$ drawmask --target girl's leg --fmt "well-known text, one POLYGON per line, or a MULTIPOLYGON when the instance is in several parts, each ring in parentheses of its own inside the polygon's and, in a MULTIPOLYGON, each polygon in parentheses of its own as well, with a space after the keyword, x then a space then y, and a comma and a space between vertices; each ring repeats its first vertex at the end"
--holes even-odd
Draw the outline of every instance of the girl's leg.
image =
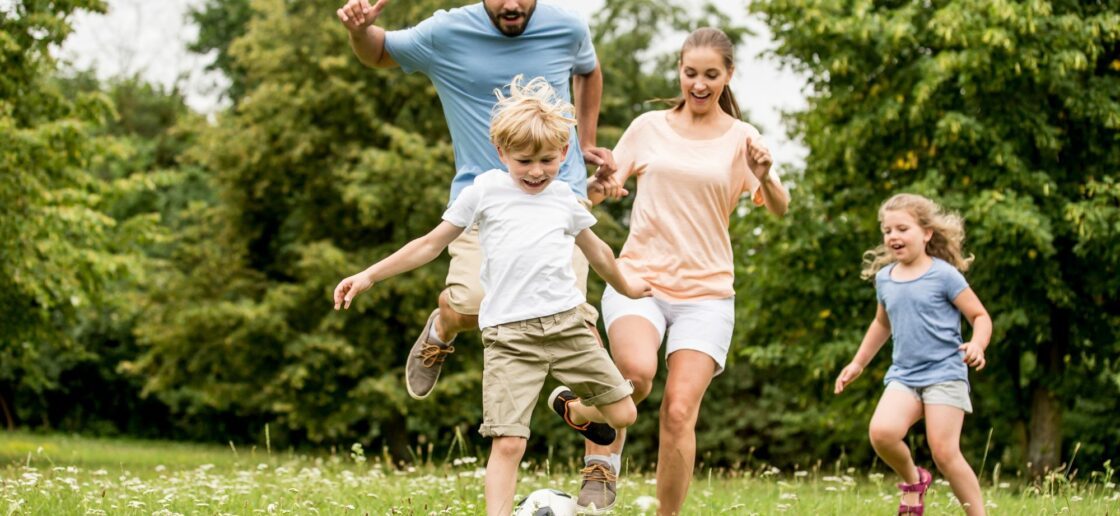
POLYGON ((660 412, 660 441, 656 474, 657 484, 656 490, 659 503, 658 514, 673 515, 679 514, 687 493, 693 472, 696 446, 695 427, 702 399, 717 369, 717 363, 707 354, 692 349, 682 349, 672 353, 668 358, 668 376, 660 412))
MULTIPOLYGON (((869 435, 871 443, 880 458, 888 465, 907 483, 915 483, 919 481, 919 476, 908 447, 904 439, 910 427, 922 417, 922 402, 911 393, 901 390, 887 389, 880 400, 869 426, 869 435)), ((902 498, 902 503, 908 505, 917 505, 919 501, 918 493, 905 493, 902 498)))
POLYGON ((977 477, 961 453, 959 443, 964 417, 964 410, 948 405, 925 405, 925 412, 927 437, 935 464, 950 484, 951 488, 969 516, 984 515, 985 511, 980 487, 977 477))
POLYGON ((522 457, 526 449, 526 439, 521 437, 498 436, 492 439, 491 453, 487 463, 485 479, 485 499, 487 516, 507 516, 513 511, 513 499, 516 491, 517 471, 522 457))

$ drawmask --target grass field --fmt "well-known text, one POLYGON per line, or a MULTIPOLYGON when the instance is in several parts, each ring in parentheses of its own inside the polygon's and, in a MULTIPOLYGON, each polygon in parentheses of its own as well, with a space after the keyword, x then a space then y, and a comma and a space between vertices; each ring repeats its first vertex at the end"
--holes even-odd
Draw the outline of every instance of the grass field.
MULTIPOLYGON (((393 468, 377 457, 366 457, 361 448, 313 456, 256 448, 242 448, 5 432, 0 434, 0 515, 27 514, 381 514, 482 514, 483 460, 463 456, 450 462, 403 469, 393 468)), ((685 514, 810 514, 837 515, 892 514, 897 503, 894 477, 856 471, 781 471, 765 468, 754 471, 700 471, 692 485, 685 514)), ((985 478, 985 495, 990 514, 1067 514, 1120 515, 1120 494, 1107 467, 1101 471, 1068 479, 1058 474, 1043 482, 1026 484, 985 478)), ((619 484, 620 500, 615 514, 653 514, 654 479, 648 474, 624 474, 619 484)), ((518 495, 548 486, 575 494, 579 481, 570 466, 554 468, 547 464, 524 464, 518 495)), ((944 481, 938 479, 927 497, 927 514, 963 514, 944 481)))

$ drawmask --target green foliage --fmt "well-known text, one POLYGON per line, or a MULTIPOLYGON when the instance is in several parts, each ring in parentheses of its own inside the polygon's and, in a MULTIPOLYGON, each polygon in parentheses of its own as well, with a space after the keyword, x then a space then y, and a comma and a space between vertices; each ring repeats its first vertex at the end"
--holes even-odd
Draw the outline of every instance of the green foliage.
MULTIPOLYGON (((434 227, 442 213, 453 168, 452 151, 434 90, 427 78, 394 70, 367 70, 352 56, 343 27, 329 13, 338 7, 329 2, 256 1, 243 36, 228 43, 230 63, 239 70, 247 93, 185 153, 184 164, 208 170, 217 192, 217 202, 192 206, 183 213, 184 227, 174 238, 170 260, 146 298, 146 318, 137 330, 145 351, 125 368, 145 379, 145 390, 184 415, 229 414, 253 426, 272 419, 279 440, 289 432, 317 441, 353 437, 382 440, 399 459, 408 457, 409 433, 475 423, 478 413, 479 357, 469 339, 442 381, 435 403, 411 404, 401 386, 405 356, 442 287, 446 260, 384 284, 363 296, 349 312, 334 313, 329 296, 336 282, 434 227), (443 404, 451 402, 462 408, 449 412, 443 404)), ((391 6, 380 21, 391 27, 417 22, 445 3, 429 2, 421 6, 391 6)), ((241 434, 260 430, 242 425, 241 434)))
POLYGON ((106 211, 106 198, 114 195, 118 187, 87 172, 124 151, 116 142, 91 136, 91 130, 114 115, 112 105, 104 96, 96 93, 67 97, 51 78, 56 66, 49 47, 62 41, 69 32, 65 17, 78 9, 103 10, 101 1, 52 2, 19 2, 10 10, 0 11, 0 101, 0 241, 5 242, 0 251, 0 398, 16 392, 33 396, 56 385, 60 371, 92 355, 74 339, 73 326, 83 310, 99 301, 107 281, 131 270, 130 255, 113 244, 138 237, 143 230, 132 225, 119 225, 106 211))
POLYGON ((137 292, 151 266, 164 231, 159 227, 173 197, 158 195, 159 190, 183 184, 183 172, 169 171, 184 148, 182 135, 172 135, 168 127, 190 118, 179 94, 160 91, 133 78, 102 85, 88 71, 65 76, 49 52, 69 34, 68 16, 81 9, 103 11, 103 2, 82 2, 20 2, 3 12, 3 78, 0 82, 0 125, 4 144, 0 149, 0 236, 6 243, 0 253, 0 396, 7 425, 16 422, 99 433, 127 432, 139 435, 155 435, 167 419, 160 405, 137 400, 138 387, 115 371, 118 362, 136 355, 132 328, 138 315, 137 292), (11 412, 5 398, 14 400, 11 412))
POLYGON ((988 369, 972 376, 978 414, 965 427, 964 445, 972 457, 980 455, 988 429, 996 430, 995 454, 1052 468, 1061 460, 1050 434, 1071 441, 1093 435, 1091 464, 1117 454, 1115 432, 1097 432, 1114 424, 1099 414, 1117 409, 1116 359, 1120 334, 1117 271, 1116 209, 1115 182, 1120 163, 1120 5, 1115 3, 937 1, 929 5, 869 1, 771 0, 752 4, 752 9, 762 14, 780 42, 777 54, 809 77, 809 109, 795 116, 797 131, 811 150, 789 219, 763 226, 763 234, 774 234, 773 243, 746 262, 758 272, 743 277, 756 301, 741 352, 759 366, 782 367, 786 413, 800 409, 795 400, 804 395, 819 425, 803 427, 806 442, 832 447, 834 436, 860 447, 860 457, 870 453, 861 434, 888 359, 881 356, 854 392, 825 404, 833 377, 853 352, 873 312, 872 287, 856 279, 860 254, 877 243, 876 205, 894 192, 910 191, 927 195, 966 216, 970 250, 978 257, 968 279, 995 319, 988 369), (1063 405, 1071 416, 1061 429, 1063 405))

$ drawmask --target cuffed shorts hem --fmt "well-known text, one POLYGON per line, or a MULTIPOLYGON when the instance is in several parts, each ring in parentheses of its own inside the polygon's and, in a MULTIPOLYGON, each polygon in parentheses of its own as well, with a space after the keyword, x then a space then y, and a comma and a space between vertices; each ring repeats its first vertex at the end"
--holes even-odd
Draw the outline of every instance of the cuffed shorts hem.
POLYGON ((527 426, 521 425, 514 425, 484 424, 479 427, 479 433, 484 437, 520 437, 528 439, 530 435, 530 430, 527 426))
POLYGON ((585 405, 594 407, 611 404, 620 401, 633 394, 634 390, 632 382, 627 379, 624 383, 619 385, 608 391, 595 396, 585 398, 581 398, 581 403, 585 405))

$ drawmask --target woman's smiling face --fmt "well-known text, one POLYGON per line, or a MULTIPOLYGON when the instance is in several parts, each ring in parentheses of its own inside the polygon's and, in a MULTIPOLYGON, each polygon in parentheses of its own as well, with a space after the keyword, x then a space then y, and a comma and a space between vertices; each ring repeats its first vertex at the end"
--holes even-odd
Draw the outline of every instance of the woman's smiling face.
POLYGON ((696 47, 685 51, 682 55, 679 70, 679 79, 682 96, 685 100, 685 104, 693 114, 704 114, 711 110, 715 105, 718 110, 718 100, 731 79, 732 73, 724 64, 724 59, 718 51, 709 47, 696 47))

